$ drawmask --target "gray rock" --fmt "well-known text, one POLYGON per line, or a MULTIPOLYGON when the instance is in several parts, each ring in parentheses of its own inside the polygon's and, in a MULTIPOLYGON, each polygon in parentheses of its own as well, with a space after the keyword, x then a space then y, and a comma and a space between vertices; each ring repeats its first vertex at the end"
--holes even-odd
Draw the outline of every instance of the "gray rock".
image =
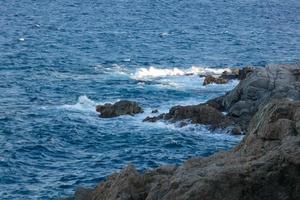
POLYGON ((257 111, 259 107, 263 106, 272 99, 277 99, 288 98, 296 100, 300 98, 299 82, 297 81, 298 77, 298 69, 300 69, 300 64, 295 64, 293 65, 270 65, 264 68, 257 68, 250 73, 248 73, 245 79, 241 81, 235 89, 222 97, 222 102, 221 107, 224 107, 224 110, 228 111, 228 115, 234 118, 235 122, 240 125, 243 130, 246 130, 249 122, 252 117, 257 111))

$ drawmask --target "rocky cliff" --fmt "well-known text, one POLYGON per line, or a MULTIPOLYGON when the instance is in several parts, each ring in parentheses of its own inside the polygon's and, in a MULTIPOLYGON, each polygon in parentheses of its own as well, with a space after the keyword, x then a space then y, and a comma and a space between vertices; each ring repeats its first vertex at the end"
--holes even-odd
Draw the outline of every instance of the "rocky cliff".
POLYGON ((255 199, 278 200, 300 199, 300 69, 300 65, 277 65, 257 69, 240 82, 236 88, 222 97, 209 101, 214 107, 228 112, 228 115, 234 119, 236 124, 240 125, 246 131, 246 135, 240 145, 228 152, 218 153, 212 156, 204 158, 196 158, 186 161, 182 166, 165 166, 140 174, 133 166, 129 166, 120 172, 112 175, 104 182, 94 189, 79 189, 71 199, 84 200, 179 200, 197 200, 251 200, 255 199))

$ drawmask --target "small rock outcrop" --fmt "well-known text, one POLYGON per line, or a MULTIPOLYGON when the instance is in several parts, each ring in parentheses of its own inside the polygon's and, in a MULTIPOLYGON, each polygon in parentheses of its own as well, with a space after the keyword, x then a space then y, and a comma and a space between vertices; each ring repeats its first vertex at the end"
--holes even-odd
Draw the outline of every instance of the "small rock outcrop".
POLYGON ((219 76, 206 75, 204 76, 205 78, 203 84, 204 86, 210 84, 225 84, 232 80, 236 79, 237 80, 243 80, 250 74, 254 71, 254 68, 252 67, 245 67, 241 69, 237 69, 233 68, 229 70, 231 71, 225 71, 219 76))
POLYGON ((228 83, 228 81, 230 80, 219 77, 215 77, 211 75, 209 75, 205 77, 203 84, 204 86, 210 84, 214 84, 212 83, 217 84, 224 84, 228 83))
POLYGON ((133 115, 144 112, 143 111, 143 110, 138 104, 138 103, 131 101, 124 100, 117 102, 114 104, 109 104, 111 103, 96 106, 96 111, 100 113, 100 117, 104 118, 108 118, 115 117, 122 115, 133 115))
POLYGON ((228 118, 221 112, 215 108, 207 104, 198 104, 200 105, 184 106, 176 106, 171 108, 168 113, 159 115, 160 116, 154 117, 148 117, 144 119, 144 121, 149 122, 155 122, 159 120, 167 120, 171 122, 175 122, 182 121, 186 120, 193 124, 198 124, 209 125, 213 128, 220 128, 228 126, 231 122, 232 121, 228 118))

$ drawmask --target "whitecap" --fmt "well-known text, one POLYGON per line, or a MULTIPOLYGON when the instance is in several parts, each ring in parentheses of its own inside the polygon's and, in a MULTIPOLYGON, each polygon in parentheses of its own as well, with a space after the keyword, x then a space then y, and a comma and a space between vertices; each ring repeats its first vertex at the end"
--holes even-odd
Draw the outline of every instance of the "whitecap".
POLYGON ((17 40, 21 41, 25 41, 25 38, 22 38, 22 37, 17 40))
POLYGON ((147 69, 148 68, 141 68, 139 69, 133 74, 132 75, 133 78, 139 80, 155 78, 170 76, 181 76, 185 75, 185 73, 184 71, 179 69, 179 68, 168 69, 164 69, 156 68, 151 66, 151 67, 147 69))
POLYGON ((163 32, 159 34, 161 38, 162 37, 170 35, 168 32, 163 32))
POLYGON ((90 99, 85 95, 79 97, 77 103, 75 104, 70 104, 62 105, 61 108, 66 109, 72 110, 87 111, 92 112, 96 112, 95 109, 96 105, 98 105, 99 104, 90 99))
POLYGON ((201 67, 191 66, 193 67, 187 69, 183 69, 177 68, 178 67, 164 69, 158 68, 152 66, 148 68, 140 68, 133 74, 131 74, 131 77, 137 80, 145 80, 161 78, 171 76, 179 76, 200 75, 221 75, 224 71, 231 72, 231 68, 217 68, 201 67))

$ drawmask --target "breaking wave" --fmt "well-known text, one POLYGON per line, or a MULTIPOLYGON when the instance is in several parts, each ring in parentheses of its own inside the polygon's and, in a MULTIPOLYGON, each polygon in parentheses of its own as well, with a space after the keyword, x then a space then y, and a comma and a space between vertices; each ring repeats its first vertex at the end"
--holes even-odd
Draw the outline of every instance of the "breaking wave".
POLYGON ((150 79, 161 78, 171 76, 181 76, 200 75, 220 75, 225 71, 231 72, 230 71, 232 70, 229 68, 218 68, 200 67, 196 67, 194 66, 186 70, 175 67, 175 68, 168 69, 164 69, 158 68, 152 66, 148 68, 139 68, 133 75, 132 73, 132 78, 139 80, 145 80, 150 79))

